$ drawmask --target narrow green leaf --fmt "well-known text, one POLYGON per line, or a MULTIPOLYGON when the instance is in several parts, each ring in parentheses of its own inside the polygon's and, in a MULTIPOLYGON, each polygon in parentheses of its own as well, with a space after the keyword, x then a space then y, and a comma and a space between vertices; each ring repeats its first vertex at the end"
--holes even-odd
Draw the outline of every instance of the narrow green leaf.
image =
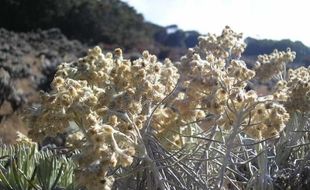
POLYGON ((15 182, 16 186, 17 184, 18 189, 23 190, 22 185, 20 183, 20 176, 18 176, 18 170, 17 166, 18 167, 16 163, 16 162, 15 158, 14 161, 12 163, 12 170, 15 182))
POLYGON ((12 187, 7 179, 3 173, 1 169, 0 170, 0 181, 1 179, 0 183, 4 183, 5 187, 10 188, 8 189, 13 190, 13 187, 12 187))
POLYGON ((54 189, 58 183, 61 176, 64 168, 64 164, 62 164, 57 175, 56 179, 53 184, 52 187, 52 189, 54 189))
MULTIPOLYGON (((35 181, 35 177, 37 172, 37 168, 35 165, 35 167, 32 174, 30 181, 33 183, 35 181)), ((31 188, 29 185, 28 190, 32 190, 29 188, 31 188)))
POLYGON ((36 189, 37 190, 41 190, 34 184, 33 183, 33 182, 27 178, 27 177, 23 171, 19 169, 18 170, 22 175, 24 178, 28 183, 28 185, 29 185, 36 189))

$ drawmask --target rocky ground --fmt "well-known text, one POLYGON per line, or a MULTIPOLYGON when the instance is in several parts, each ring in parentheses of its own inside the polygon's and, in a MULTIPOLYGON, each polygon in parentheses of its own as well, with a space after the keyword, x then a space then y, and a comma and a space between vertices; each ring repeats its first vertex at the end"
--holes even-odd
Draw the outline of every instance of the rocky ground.
POLYGON ((47 91, 49 90, 49 85, 56 70, 57 65, 63 62, 69 62, 84 55, 87 48, 86 46, 75 40, 70 40, 57 29, 41 30, 35 32, 25 33, 15 33, 2 28, 0 28, 0 139, 5 143, 10 143, 14 142, 16 130, 26 131, 18 114, 28 105, 36 102, 40 90, 47 91))

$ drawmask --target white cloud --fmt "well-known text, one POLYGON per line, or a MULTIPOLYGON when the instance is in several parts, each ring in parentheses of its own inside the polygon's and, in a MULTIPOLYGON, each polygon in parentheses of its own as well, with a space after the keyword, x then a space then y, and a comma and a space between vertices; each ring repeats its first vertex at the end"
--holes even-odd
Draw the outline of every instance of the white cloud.
POLYGON ((281 39, 288 38, 294 40, 299 40, 310 46, 310 27, 307 26, 309 16, 308 9, 310 1, 306 0, 219 0, 123 0, 136 8, 137 11, 143 14, 146 20, 165 26, 165 25, 176 24, 181 28, 185 30, 197 30, 202 33, 219 33, 225 25, 228 25, 238 32, 243 32, 247 36, 275 39, 281 39))

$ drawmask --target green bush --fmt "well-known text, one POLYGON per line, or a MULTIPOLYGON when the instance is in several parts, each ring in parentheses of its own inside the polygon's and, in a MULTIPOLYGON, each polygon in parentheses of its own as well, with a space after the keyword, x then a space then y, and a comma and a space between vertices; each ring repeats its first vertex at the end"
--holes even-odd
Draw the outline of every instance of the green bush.
POLYGON ((36 145, 32 144, 17 144, 19 145, 9 146, 1 145, 0 150, 0 189, 5 190, 52 190, 62 189, 65 190, 73 190, 74 186, 72 182, 73 176, 73 171, 75 166, 71 160, 67 158, 63 155, 59 155, 51 150, 43 150, 39 151, 36 145))
POLYGON ((125 3, 118 0, 34 0, 3 0, 0 7, 0 26, 11 30, 20 31, 28 31, 35 30, 39 28, 46 29, 53 27, 60 28, 64 34, 71 38, 74 38, 86 42, 93 42, 95 43, 102 42, 110 44, 123 45, 124 48, 135 46, 140 43, 152 38, 152 25, 145 24, 144 20, 142 15, 136 13, 136 11, 125 3))

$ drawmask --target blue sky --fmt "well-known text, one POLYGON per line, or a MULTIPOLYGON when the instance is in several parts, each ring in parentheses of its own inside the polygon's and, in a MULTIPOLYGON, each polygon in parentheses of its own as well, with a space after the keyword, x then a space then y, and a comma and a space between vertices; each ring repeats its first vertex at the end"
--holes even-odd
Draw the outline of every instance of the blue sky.
POLYGON ((228 25, 237 32, 243 32, 245 37, 249 36, 257 38, 278 39, 283 39, 300 40, 310 47, 310 25, 308 24, 310 19, 310 0, 227 0, 122 0, 135 8, 138 12, 143 14, 146 20, 164 26, 176 24, 182 29, 187 30, 196 30, 202 33, 220 33, 224 26, 228 25))

